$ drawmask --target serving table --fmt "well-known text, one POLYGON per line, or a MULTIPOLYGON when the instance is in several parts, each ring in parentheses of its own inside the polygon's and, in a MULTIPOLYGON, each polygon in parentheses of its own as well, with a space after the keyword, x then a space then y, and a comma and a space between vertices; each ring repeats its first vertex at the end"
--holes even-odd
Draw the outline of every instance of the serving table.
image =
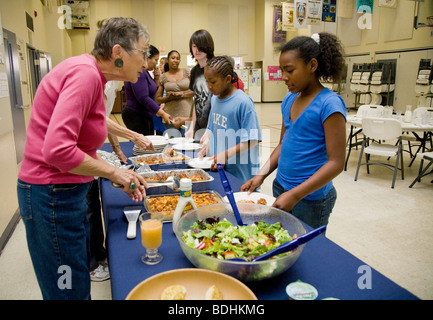
MULTIPOLYGON (((298 280, 311 284, 318 290, 318 299, 328 298, 349 299, 416 299, 418 298, 324 236, 320 235, 306 244, 298 260, 289 270, 274 278, 258 282, 246 283, 259 299, 270 300, 288 300, 285 289, 287 285, 298 280)), ((184 268, 195 268, 184 255, 173 232, 171 223, 165 223, 163 227, 163 240, 159 251, 163 256, 163 260, 159 264, 151 266, 143 264, 140 259, 145 251, 141 243, 141 234, 137 223, 137 237, 129 241, 126 236, 128 224, 124 216, 123 210, 125 206, 137 205, 122 190, 113 188, 111 182, 105 179, 100 179, 100 189, 107 239, 108 260, 111 279, 112 298, 116 300, 124 299, 133 288, 142 281, 156 274, 170 270, 184 268)), ((224 190, 220 181, 218 172, 209 172, 215 179, 209 183, 209 189, 215 191, 224 196, 224 190)), ((238 191, 243 183, 231 174, 226 173, 234 192, 238 191)), ((127 157, 132 156, 133 143, 124 141, 121 145, 123 151, 127 157)), ((101 150, 112 152, 110 144, 105 144, 101 150)), ((307 231, 313 230, 309 226, 304 225, 307 231)), ((191 152, 186 152, 191 158, 195 155, 191 152)), ((150 188, 148 194, 152 192, 150 188)))

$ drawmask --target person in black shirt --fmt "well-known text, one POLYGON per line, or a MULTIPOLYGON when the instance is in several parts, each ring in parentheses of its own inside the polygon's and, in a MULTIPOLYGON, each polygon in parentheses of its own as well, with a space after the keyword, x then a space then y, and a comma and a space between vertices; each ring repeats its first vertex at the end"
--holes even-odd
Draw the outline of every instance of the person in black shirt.
POLYGON ((199 142, 206 129, 210 110, 211 107, 210 102, 212 94, 209 90, 204 75, 204 68, 209 60, 214 57, 214 43, 212 37, 208 31, 202 29, 193 33, 190 39, 189 46, 191 55, 195 58, 198 63, 191 69, 190 88, 194 93, 194 106, 191 126, 185 134, 185 137, 192 138, 197 142, 199 142))

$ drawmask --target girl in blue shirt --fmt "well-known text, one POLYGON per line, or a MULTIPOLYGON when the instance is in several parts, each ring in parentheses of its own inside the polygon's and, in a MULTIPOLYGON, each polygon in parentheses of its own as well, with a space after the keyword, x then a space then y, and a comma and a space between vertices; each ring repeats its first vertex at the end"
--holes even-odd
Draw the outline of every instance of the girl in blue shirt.
POLYGON ((282 105, 283 122, 281 131, 280 142, 265 165, 255 177, 248 181, 241 187, 241 191, 254 191, 272 171, 278 168, 276 177, 273 184, 273 192, 276 200, 273 206, 288 211, 312 227, 318 227, 327 223, 336 199, 336 192, 331 180, 343 170, 345 157, 346 109, 343 99, 338 95, 322 86, 320 80, 331 80, 335 82, 340 80, 345 71, 345 65, 342 48, 339 41, 333 34, 321 33, 308 37, 297 37, 282 46, 279 61, 285 83, 290 91, 284 99, 282 105))
POLYGON ((261 139, 260 129, 258 119, 253 102, 250 97, 241 90, 239 90, 233 85, 237 80, 237 75, 234 71, 232 61, 228 56, 213 57, 207 64, 205 68, 204 73, 209 89, 213 95, 211 99, 211 109, 206 132, 200 142, 206 146, 201 152, 200 156, 207 154, 215 157, 211 169, 212 170, 217 170, 216 163, 219 162, 225 165, 225 170, 231 173, 240 179, 245 182, 259 172, 259 147, 258 143, 261 139))

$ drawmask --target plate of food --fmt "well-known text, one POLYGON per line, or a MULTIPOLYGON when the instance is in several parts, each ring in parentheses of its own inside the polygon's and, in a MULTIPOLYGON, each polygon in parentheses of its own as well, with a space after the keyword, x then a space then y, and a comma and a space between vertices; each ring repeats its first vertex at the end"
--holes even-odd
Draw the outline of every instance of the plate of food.
POLYGON ((199 158, 194 158, 186 163, 190 167, 198 169, 210 169, 214 159, 213 157, 205 157, 201 159, 199 158))
POLYGON ((184 269, 177 269, 164 272, 155 275, 139 283, 127 296, 125 300, 257 300, 255 294, 244 284, 240 281, 232 277, 222 273, 203 269, 193 268, 186 268, 184 269))
MULTIPOLYGON (((239 203, 250 203, 266 205, 271 206, 275 202, 276 198, 272 196, 265 194, 257 192, 255 192, 248 194, 248 192, 238 192, 233 194, 236 202, 239 203)), ((223 199, 225 202, 229 202, 229 201, 226 195, 223 199)))

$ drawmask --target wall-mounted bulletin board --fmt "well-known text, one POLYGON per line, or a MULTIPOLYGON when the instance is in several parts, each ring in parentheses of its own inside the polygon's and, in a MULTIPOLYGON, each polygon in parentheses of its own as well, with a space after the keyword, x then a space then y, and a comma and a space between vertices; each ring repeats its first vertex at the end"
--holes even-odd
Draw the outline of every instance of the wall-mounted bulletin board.
POLYGON ((71 25, 73 29, 90 29, 90 21, 89 17, 90 9, 90 0, 63 0, 63 5, 69 6, 71 10, 71 25))

